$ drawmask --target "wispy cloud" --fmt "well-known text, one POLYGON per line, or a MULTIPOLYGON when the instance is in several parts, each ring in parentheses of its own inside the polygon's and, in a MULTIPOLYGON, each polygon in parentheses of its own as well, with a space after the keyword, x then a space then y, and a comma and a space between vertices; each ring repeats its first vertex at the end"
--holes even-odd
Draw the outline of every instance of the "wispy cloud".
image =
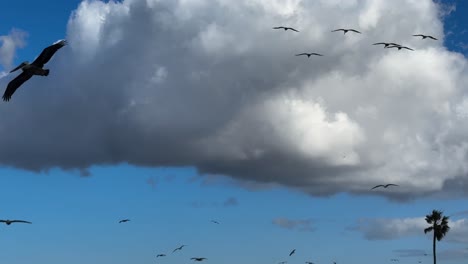
MULTIPOLYGON (((16 52, 17 48, 23 48, 26 44, 25 40, 28 35, 26 32, 18 29, 12 29, 8 35, 4 35, 0 36, 0 64, 5 68, 3 69, 11 68, 16 52)), ((0 76, 1 78, 1 73, 0 76)))
POLYGON ((278 218, 272 219, 272 223, 275 225, 285 229, 302 231, 309 232, 315 231, 316 229, 313 225, 314 222, 313 219, 303 219, 295 220, 282 217, 278 218))

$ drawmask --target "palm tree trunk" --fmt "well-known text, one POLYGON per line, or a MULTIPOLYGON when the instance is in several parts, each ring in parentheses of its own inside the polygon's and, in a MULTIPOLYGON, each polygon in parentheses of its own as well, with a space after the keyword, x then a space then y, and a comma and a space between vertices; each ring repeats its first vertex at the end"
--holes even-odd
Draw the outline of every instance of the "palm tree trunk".
POLYGON ((434 264, 436 264, 436 229, 434 229, 433 232, 433 260, 434 264))

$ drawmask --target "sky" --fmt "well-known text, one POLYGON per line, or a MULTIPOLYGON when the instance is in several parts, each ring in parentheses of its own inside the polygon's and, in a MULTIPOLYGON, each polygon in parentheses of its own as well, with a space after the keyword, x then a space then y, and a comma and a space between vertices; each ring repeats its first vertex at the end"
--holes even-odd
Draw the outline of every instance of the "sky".
POLYGON ((7 73, 23 61, 33 61, 45 47, 63 38, 69 42, 46 65, 50 76, 34 76, 17 90, 10 101, 0 103, 0 201, 0 219, 24 219, 33 224, 0 225, 0 259, 6 263, 92 263, 154 263, 171 264, 192 262, 191 257, 206 257, 205 263, 302 263, 306 262, 352 264, 389 263, 396 258, 401 263, 432 263, 432 242, 424 217, 435 208, 450 217, 450 232, 437 246, 439 263, 462 264, 468 260, 468 87, 468 26, 467 1, 393 0, 218 0, 208 1, 191 0, 51 1, 8 2, 0 8, 0 86, 3 90, 18 73, 7 73), (394 42, 411 47, 414 51, 382 48, 375 42, 394 42), (331 32, 335 28, 355 28, 363 34, 331 32), (324 57, 299 57, 294 54, 317 51, 324 57), (371 190, 373 185, 394 183, 400 186, 371 190), (282 25, 295 27, 299 32, 271 29, 282 25), (438 41, 411 36, 420 33, 436 36, 438 41), (187 245, 182 251, 171 252, 181 244, 187 245), (127 217, 131 222, 117 223, 127 217))

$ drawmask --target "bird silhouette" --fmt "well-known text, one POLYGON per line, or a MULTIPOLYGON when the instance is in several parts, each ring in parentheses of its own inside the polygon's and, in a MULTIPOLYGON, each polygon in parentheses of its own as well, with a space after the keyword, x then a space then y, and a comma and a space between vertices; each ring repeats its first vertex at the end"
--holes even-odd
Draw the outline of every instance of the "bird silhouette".
POLYGON ((128 222, 131 220, 129 219, 123 219, 119 221, 119 223, 123 223, 128 222))
POLYGON ((174 249, 173 252, 173 253, 178 250, 182 250, 183 246, 184 247, 188 245, 183 245, 179 246, 179 247, 174 249))
POLYGON ((294 55, 297 56, 302 56, 304 55, 308 57, 309 58, 311 58, 309 57, 313 55, 316 56, 323 56, 322 54, 314 53, 302 53, 294 55))
POLYGON ((291 256, 295 253, 296 249, 293 249, 289 254, 289 256, 291 256))
POLYGON ((211 220, 212 223, 219 224, 219 222, 214 220, 211 220))
POLYGON ((309 264, 314 264, 314 262, 305 261, 307 262, 304 263, 309 264))
POLYGON ((155 257, 165 257, 167 255, 165 254, 159 254, 155 257))
POLYGON ((424 39, 429 38, 435 40, 439 40, 437 38, 433 37, 434 36, 419 34, 414 35, 412 36, 417 36, 418 37, 419 36, 423 38, 421 39, 424 39))
POLYGON ((282 262, 277 263, 279 264, 286 264, 288 262, 286 261, 282 261, 282 262))
POLYGON ((371 190, 381 187, 386 188, 390 186, 398 186, 400 185, 393 184, 389 184, 383 185, 382 184, 374 186, 371 190))
POLYGON ((21 220, 0 220, 0 223, 5 223, 7 225, 11 225, 13 223, 25 223, 32 224, 32 222, 21 220))
POLYGON ((278 27, 273 27, 273 29, 284 29, 285 31, 290 30, 297 32, 299 32, 299 31, 291 27, 288 27, 280 26, 278 27))
POLYGON ((378 42, 379 43, 375 43, 371 45, 384 45, 384 48, 386 48, 391 45, 394 46, 401 46, 398 44, 394 43, 378 42))
POLYGON ((395 262, 396 261, 400 261, 397 259, 391 259, 391 261, 395 262))
POLYGON ((408 47, 399 45, 392 45, 394 46, 389 46, 385 48, 398 48, 398 50, 404 49, 408 49, 409 50, 414 51, 414 50, 408 47))
POLYGON ((192 257, 191 260, 198 261, 199 262, 207 259, 208 258, 200 257, 192 257))
POLYGON ((353 32, 361 34, 362 33, 354 29, 337 29, 330 32, 332 32, 343 31, 344 33, 345 34, 350 31, 353 32))

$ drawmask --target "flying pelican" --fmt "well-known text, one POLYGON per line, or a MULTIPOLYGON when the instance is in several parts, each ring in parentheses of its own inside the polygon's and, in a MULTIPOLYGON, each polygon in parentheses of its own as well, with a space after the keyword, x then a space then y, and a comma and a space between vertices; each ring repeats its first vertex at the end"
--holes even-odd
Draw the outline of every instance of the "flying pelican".
POLYGON ((397 259, 391 259, 391 261, 400 261, 397 259))
POLYGON ((394 46, 389 46, 386 48, 398 48, 398 50, 404 49, 408 49, 409 50, 414 51, 414 50, 408 47, 399 45, 392 45, 394 46))
POLYGON ((309 264, 315 264, 312 262, 307 261, 304 263, 309 264))
POLYGON ((379 42, 380 43, 375 43, 371 45, 384 45, 384 48, 386 48, 391 45, 396 46, 400 46, 399 44, 393 43, 379 42))
POLYGON ((44 49, 38 57, 30 64, 26 61, 22 63, 17 67, 9 72, 11 73, 17 71, 18 69, 22 69, 22 73, 17 76, 16 78, 9 82, 2 98, 5 101, 9 101, 16 90, 25 82, 30 79, 33 75, 48 76, 49 72, 49 69, 43 69, 44 65, 50 60, 57 50, 61 48, 67 44, 67 40, 59 40, 50 46, 44 49))
POLYGON ((218 224, 220 223, 214 220, 211 220, 212 223, 218 224))
POLYGON ((167 255, 165 254, 159 254, 155 257, 165 257, 167 255))
POLYGON ((393 186, 398 186, 400 185, 392 184, 388 184, 384 185, 378 185, 372 188, 371 190, 375 189, 379 187, 388 188, 386 187, 393 186))
POLYGON ((192 257, 191 260, 198 261, 199 262, 204 260, 208 258, 200 257, 192 257))
POLYGON ((296 249, 294 249, 290 252, 289 256, 291 256, 295 253, 296 249))
POLYGON ((434 37, 429 35, 417 34, 412 36, 419 36, 423 38, 421 39, 424 39, 429 38, 434 40, 438 40, 438 39, 434 37))
POLYGON ((119 223, 123 223, 128 222, 131 220, 129 219, 123 219, 119 221, 119 223))
POLYGON ((354 29, 337 29, 330 32, 343 31, 344 33, 345 34, 349 31, 361 34, 362 33, 354 29))
POLYGON ((285 31, 290 30, 297 32, 299 32, 299 31, 291 27, 288 27, 280 26, 278 27, 273 27, 273 29, 284 29, 285 31))
POLYGON ((13 223, 25 223, 32 224, 32 222, 21 220, 0 220, 0 223, 5 223, 7 225, 11 225, 13 223))
POLYGON ((311 58, 309 57, 313 55, 316 56, 323 56, 322 54, 314 53, 302 53, 294 55, 297 56, 305 55, 309 58, 311 58))
POLYGON ((183 246, 184 247, 188 245, 181 245, 181 246, 173 250, 173 253, 178 250, 182 250, 183 246))

